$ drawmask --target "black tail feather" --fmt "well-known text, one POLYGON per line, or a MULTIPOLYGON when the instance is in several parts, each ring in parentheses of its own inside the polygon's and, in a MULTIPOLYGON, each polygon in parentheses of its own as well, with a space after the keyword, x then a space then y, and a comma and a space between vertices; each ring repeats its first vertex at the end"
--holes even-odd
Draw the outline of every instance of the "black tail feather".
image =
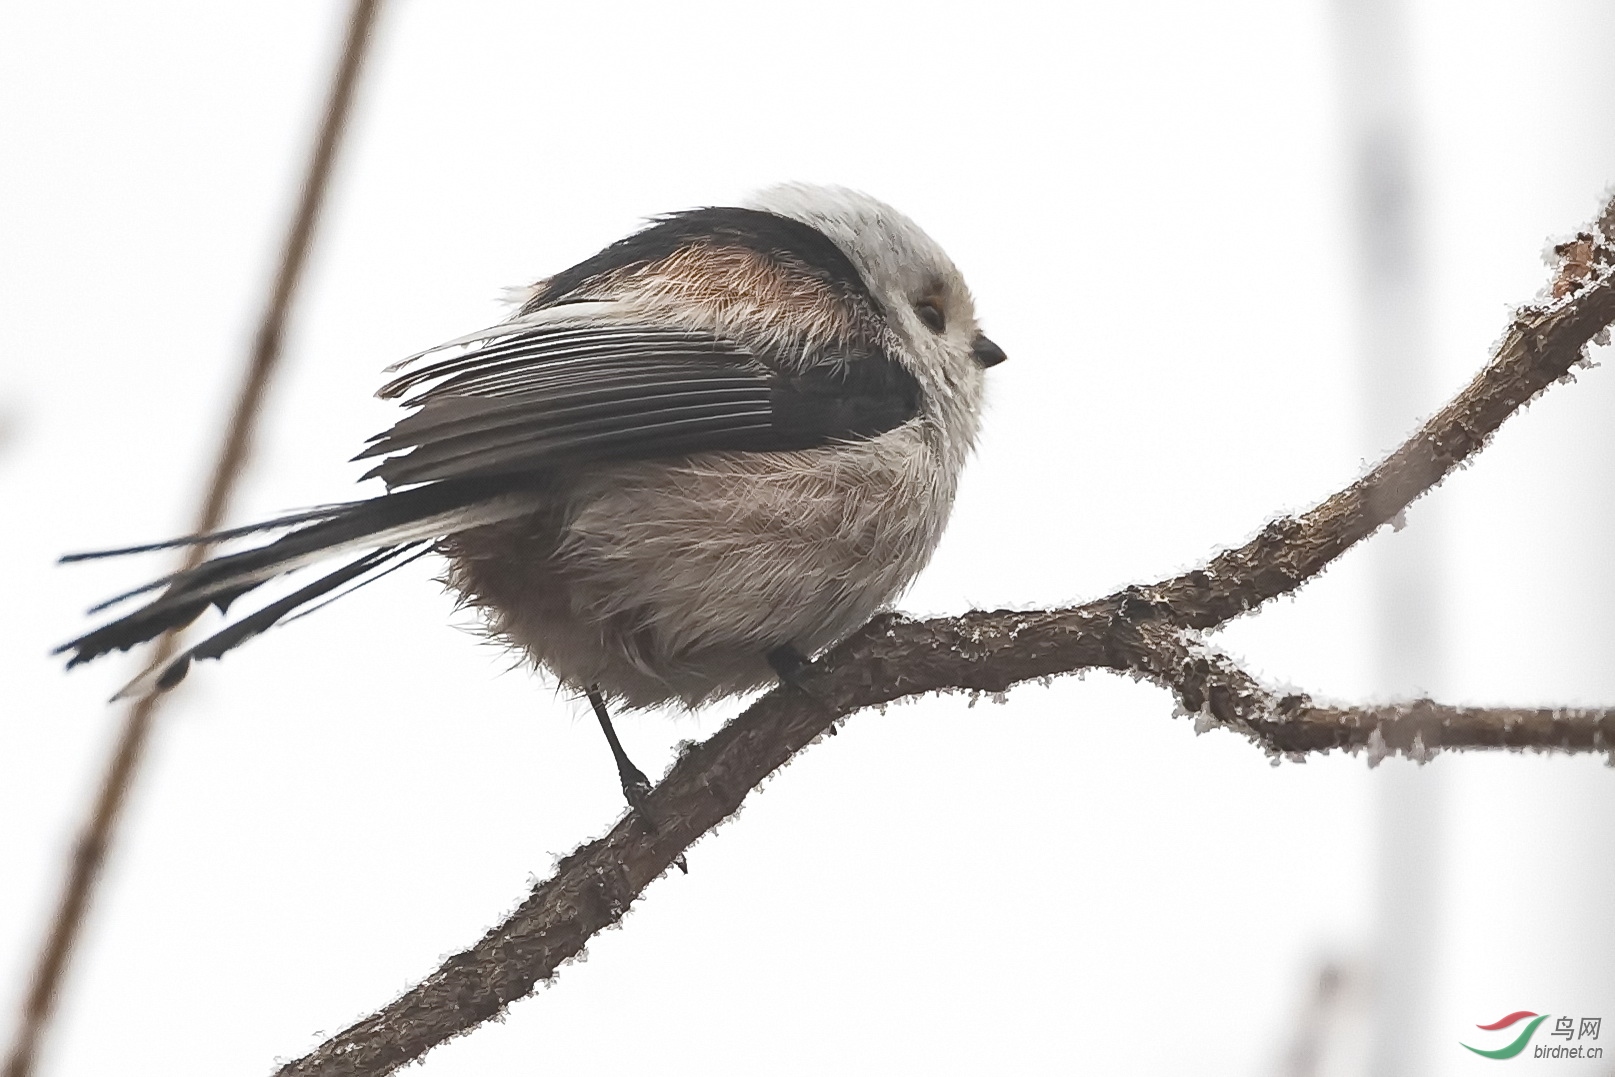
POLYGON ((400 557, 375 574, 361 580, 345 590, 331 595, 314 605, 300 609, 293 615, 284 619, 281 623, 290 623, 317 612, 326 606, 347 596, 416 561, 433 551, 433 543, 421 543, 420 548, 408 556, 400 557))
MULTIPOLYGON (((118 557, 203 544, 210 544, 286 528, 339 515, 361 502, 348 502, 321 506, 250 525, 131 546, 73 553, 62 555, 57 562, 63 564, 118 557)), ((115 599, 96 608, 103 608, 119 600, 115 599)))
POLYGON ((149 606, 55 648, 52 655, 73 651, 66 664, 69 669, 114 651, 122 651, 153 638, 168 630, 184 627, 201 615, 211 603, 208 599, 183 603, 175 603, 163 608, 149 606))
POLYGON ((168 689, 182 681, 194 661, 219 658, 229 651, 267 630, 298 608, 391 561, 414 551, 417 556, 430 546, 422 541, 373 551, 235 622, 179 655, 160 669, 148 671, 120 691, 115 699, 128 698, 168 689))
MULTIPOLYGON (((368 500, 333 506, 305 514, 311 522, 262 546, 216 557, 188 570, 168 575, 102 604, 98 609, 163 587, 163 593, 145 605, 56 649, 54 653, 70 652, 69 668, 112 652, 125 650, 192 622, 212 605, 222 612, 238 598, 271 579, 347 550, 366 549, 374 551, 335 574, 339 581, 310 594, 293 606, 329 591, 380 562, 368 559, 410 548, 456 528, 458 522, 489 508, 500 518, 536 508, 536 500, 500 498, 531 486, 506 477, 422 486, 368 500), (363 562, 368 567, 346 576, 348 570, 363 562)), ((222 637, 233 640, 225 650, 261 631, 294 607, 287 607, 269 621, 237 638, 228 635, 239 627, 260 624, 263 610, 200 645, 204 647, 222 637)), ((239 535, 286 526, 297 517, 285 517, 256 526, 216 534, 239 535)), ((326 576, 309 587, 320 588, 334 576, 326 576)), ((279 609, 280 602, 264 609, 279 609)))

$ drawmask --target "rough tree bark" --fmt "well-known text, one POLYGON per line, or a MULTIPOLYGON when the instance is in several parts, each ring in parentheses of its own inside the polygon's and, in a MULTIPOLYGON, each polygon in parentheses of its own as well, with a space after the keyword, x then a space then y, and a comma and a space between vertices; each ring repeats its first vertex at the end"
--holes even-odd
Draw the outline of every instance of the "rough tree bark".
POLYGON ((1094 668, 1131 673, 1168 688, 1201 730, 1224 726, 1271 754, 1297 756, 1336 749, 1367 751, 1370 764, 1392 752, 1423 760, 1438 750, 1490 748, 1605 752, 1615 745, 1615 711, 1452 707, 1425 700, 1375 707, 1324 706, 1299 693, 1277 695, 1203 640, 1202 634, 1299 587, 1352 546, 1401 516, 1406 507, 1479 450, 1506 419, 1585 360, 1584 348, 1615 322, 1615 204, 1613 198, 1593 228, 1555 249, 1561 261, 1544 296, 1519 310, 1492 359, 1474 380, 1379 466, 1303 515, 1271 521, 1251 542, 1215 556, 1199 569, 1067 609, 977 612, 920 622, 897 615, 880 616, 815 663, 804 684, 812 693, 779 689, 764 696, 707 741, 687 749, 648 798, 648 818, 631 813, 605 835, 568 855, 508 919, 393 1002, 278 1071, 284 1077, 386 1074, 498 1014, 579 953, 596 932, 619 921, 634 900, 696 840, 735 811, 761 780, 854 711, 931 691, 1003 692, 1016 684, 1094 668))

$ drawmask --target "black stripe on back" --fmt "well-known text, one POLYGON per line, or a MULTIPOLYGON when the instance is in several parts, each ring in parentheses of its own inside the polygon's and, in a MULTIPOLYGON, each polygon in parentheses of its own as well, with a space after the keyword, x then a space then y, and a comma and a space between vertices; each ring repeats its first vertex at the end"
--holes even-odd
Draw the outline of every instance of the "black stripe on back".
POLYGON ((560 302, 598 276, 621 270, 645 266, 693 245, 738 246, 778 261, 793 262, 842 293, 872 299, 856 268, 840 248, 818 230, 800 221, 763 211, 733 207, 708 207, 671 214, 657 219, 650 226, 611 245, 587 259, 549 278, 542 291, 523 307, 523 314, 560 302))

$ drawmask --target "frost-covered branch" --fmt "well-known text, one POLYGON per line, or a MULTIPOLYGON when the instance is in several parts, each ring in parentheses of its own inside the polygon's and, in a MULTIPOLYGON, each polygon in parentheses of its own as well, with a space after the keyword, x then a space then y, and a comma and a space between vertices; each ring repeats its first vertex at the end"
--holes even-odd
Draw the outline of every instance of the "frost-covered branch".
POLYGON ((1303 693, 1276 693, 1260 684, 1232 658, 1205 645, 1195 633, 1154 624, 1141 625, 1129 649, 1130 668, 1172 691, 1182 711, 1194 717, 1198 732, 1221 726, 1241 733, 1273 755, 1300 758, 1313 752, 1365 750, 1371 767, 1390 754, 1402 754, 1422 763, 1443 749, 1508 748, 1581 752, 1615 750, 1615 709, 1553 709, 1455 707, 1426 699, 1373 706, 1334 706, 1317 704, 1303 693))
POLYGON ((1322 707, 1301 694, 1276 694, 1200 639, 1200 634, 1299 587, 1345 551, 1387 523, 1483 446, 1503 421, 1581 362, 1585 345, 1615 321, 1615 204, 1613 199, 1595 229, 1557 248, 1562 262, 1543 300, 1520 310, 1487 367, 1416 434, 1367 475, 1304 514, 1271 522, 1256 538, 1179 577, 1134 587, 1081 606, 1056 610, 971 612, 958 617, 917 621, 893 615, 879 617, 816 663, 803 688, 771 691, 707 741, 686 750, 650 795, 646 815, 629 814, 607 835, 572 852, 508 919, 396 1000, 280 1070, 280 1075, 384 1075, 498 1014, 579 953, 595 933, 620 920, 632 902, 694 842, 734 811, 764 778, 850 713, 910 696, 949 689, 1000 694, 1016 684, 1094 668, 1134 673, 1168 688, 1199 728, 1226 726, 1276 755, 1363 748, 1372 762, 1392 751, 1423 758, 1440 749, 1515 747, 1596 752, 1615 744, 1615 711, 1450 708, 1427 700, 1379 707, 1322 707))

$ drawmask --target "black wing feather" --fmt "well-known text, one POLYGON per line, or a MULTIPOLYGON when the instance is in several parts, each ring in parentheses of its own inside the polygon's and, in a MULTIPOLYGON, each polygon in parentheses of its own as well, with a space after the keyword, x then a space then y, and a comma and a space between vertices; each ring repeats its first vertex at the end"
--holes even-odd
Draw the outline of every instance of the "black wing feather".
POLYGON ((509 370, 520 370, 535 364, 547 365, 571 358, 677 355, 686 353, 709 354, 721 349, 741 358, 746 354, 707 333, 609 322, 586 325, 569 324, 547 325, 542 323, 516 333, 508 333, 460 354, 400 375, 377 392, 382 399, 392 399, 430 381, 465 372, 471 375, 467 382, 444 381, 405 405, 412 405, 428 396, 450 391, 476 391, 466 387, 472 382, 490 378, 509 370))
POLYGON ((796 374, 781 371, 782 363, 747 353, 738 344, 710 335, 603 321, 592 335, 577 325, 538 325, 400 377, 384 390, 389 396, 420 389, 406 404, 419 410, 373 440, 359 458, 386 457, 365 476, 382 478, 390 487, 535 472, 559 472, 602 461, 661 458, 706 451, 775 451, 809 448, 837 440, 873 437, 917 415, 919 386, 906 369, 879 350, 829 357, 796 374))

